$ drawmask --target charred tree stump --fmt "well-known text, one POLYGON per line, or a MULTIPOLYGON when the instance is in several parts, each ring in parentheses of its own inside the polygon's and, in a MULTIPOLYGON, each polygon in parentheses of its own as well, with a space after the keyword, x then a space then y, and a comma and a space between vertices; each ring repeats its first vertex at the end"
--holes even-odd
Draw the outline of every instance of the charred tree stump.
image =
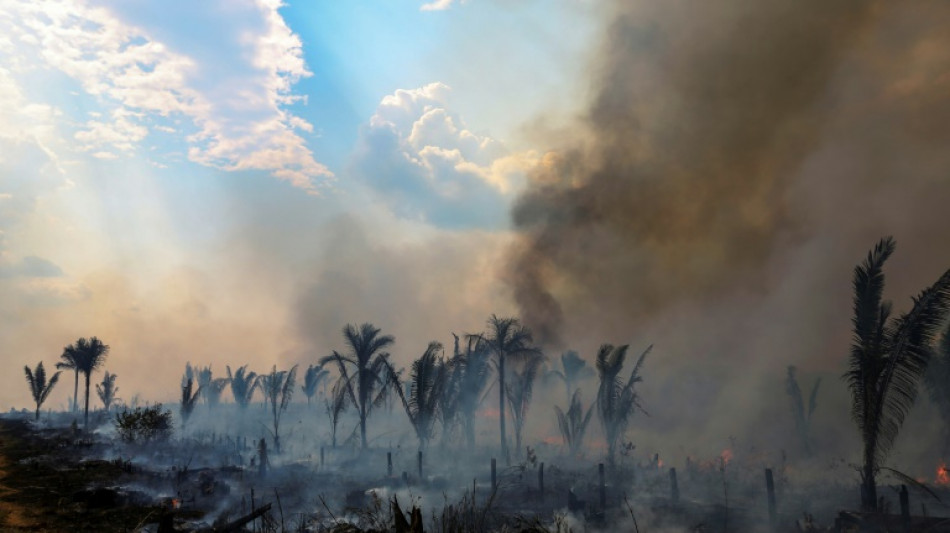
POLYGON ((767 495, 769 519, 770 528, 774 530, 776 526, 777 518, 776 502, 775 495, 773 475, 772 470, 767 468, 765 472, 767 495))
POLYGON ((417 455, 418 471, 418 475, 421 484, 423 480, 423 452, 420 450, 417 455))
POLYGON ((321 446, 320 451, 320 465, 321 469, 323 469, 325 465, 325 450, 323 446, 321 446))
POLYGON ((540 463, 538 477, 540 501, 543 503, 544 499, 544 462, 540 463))
POLYGON ((491 462, 491 484, 493 493, 497 488, 496 465, 496 459, 492 457, 491 462))
POLYGON ((391 452, 387 452, 387 477, 392 477, 393 468, 391 452))
POLYGON ((908 491, 906 485, 902 485, 899 494, 902 527, 904 531, 911 531, 911 523, 909 499, 908 491))
POLYGON ((602 510, 606 511, 606 494, 605 471, 604 464, 599 462, 598 466, 599 486, 599 492, 600 506, 602 510))
POLYGON ((670 477, 671 489, 671 501, 673 506, 677 506, 679 503, 680 496, 679 492, 676 468, 671 468, 669 473, 670 477))

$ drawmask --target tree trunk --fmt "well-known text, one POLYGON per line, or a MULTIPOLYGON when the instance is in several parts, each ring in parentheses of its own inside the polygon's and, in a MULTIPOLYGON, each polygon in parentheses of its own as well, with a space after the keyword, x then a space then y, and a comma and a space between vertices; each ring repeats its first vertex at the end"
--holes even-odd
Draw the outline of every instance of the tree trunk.
POLYGON ((862 473, 861 496, 861 502, 862 510, 868 512, 872 512, 877 510, 877 503, 876 484, 875 477, 872 465, 865 465, 862 473))
POLYGON ((78 384, 79 370, 75 368, 74 375, 74 395, 72 409, 73 413, 78 411, 78 384))
POLYGON ((360 416, 361 445, 362 450, 367 450, 366 423, 366 415, 365 411, 361 409, 360 416))
POLYGON ((500 429, 501 455, 506 459, 506 464, 510 464, 510 457, 508 451, 506 437, 505 410, 505 359, 503 353, 499 353, 499 363, 498 367, 499 371, 499 413, 500 429))
POLYGON ((85 373, 85 404, 84 421, 85 429, 88 430, 89 401, 90 387, 90 373, 85 373))
POLYGON ((39 422, 40 412, 40 404, 37 404, 36 410, 35 413, 35 421, 39 422))

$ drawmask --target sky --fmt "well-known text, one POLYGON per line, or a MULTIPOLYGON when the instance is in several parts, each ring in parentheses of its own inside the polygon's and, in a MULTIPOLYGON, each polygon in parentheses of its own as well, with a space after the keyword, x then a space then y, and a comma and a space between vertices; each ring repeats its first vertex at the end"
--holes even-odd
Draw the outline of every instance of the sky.
MULTIPOLYGON (((879 238, 893 234, 899 246, 889 270, 888 294, 899 310, 950 266, 950 198, 950 44, 945 33, 950 7, 927 1, 915 8, 883 2, 845 2, 821 9, 778 1, 438 0, 189 1, 0 1, 0 354, 15 366, 55 363, 65 345, 94 334, 112 347, 106 368, 118 375, 119 397, 174 400, 185 363, 263 369, 310 363, 340 347, 344 324, 371 322, 397 337, 393 357, 405 367, 433 340, 451 343, 451 334, 480 331, 490 314, 521 316, 550 354, 574 347, 590 360, 601 342, 653 347, 642 392, 653 415, 644 421, 644 442, 723 443, 787 412, 782 386, 787 365, 797 365, 804 380, 825 376, 829 407, 820 413, 828 444, 849 445, 842 382, 849 341, 850 271, 879 238), (764 398, 759 409, 750 408, 749 395, 764 398)), ((0 376, 0 409, 28 406, 29 398, 19 371, 0 376)), ((49 403, 65 406, 69 387, 59 386, 49 403)), ((782 427, 760 433, 782 438, 782 427)))

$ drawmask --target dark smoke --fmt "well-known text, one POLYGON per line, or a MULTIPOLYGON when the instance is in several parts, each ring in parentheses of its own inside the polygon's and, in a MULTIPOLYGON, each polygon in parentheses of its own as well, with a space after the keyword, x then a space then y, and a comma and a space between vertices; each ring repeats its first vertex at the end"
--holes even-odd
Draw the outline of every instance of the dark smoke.
POLYGON ((513 212, 514 225, 525 235, 515 249, 509 277, 524 318, 549 344, 559 345, 565 306, 573 313, 610 324, 645 316, 680 300, 702 300, 722 294, 737 284, 763 284, 762 268, 782 238, 794 238, 800 222, 788 209, 786 193, 805 157, 815 149, 827 119, 827 92, 843 54, 872 22, 875 11, 871 2, 808 3, 759 1, 722 1, 718 2, 617 2, 601 54, 596 63, 594 96, 578 128, 582 133, 545 160, 513 212))

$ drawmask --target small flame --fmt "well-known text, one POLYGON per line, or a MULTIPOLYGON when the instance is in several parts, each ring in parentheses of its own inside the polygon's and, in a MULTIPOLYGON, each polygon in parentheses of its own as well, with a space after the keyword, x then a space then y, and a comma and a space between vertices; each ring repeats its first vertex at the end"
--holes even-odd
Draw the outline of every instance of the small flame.
POLYGON ((662 459, 659 459, 658 462, 657 466, 658 468, 662 468, 664 463, 662 459))
POLYGON ((724 465, 729 464, 730 462, 733 458, 733 453, 730 449, 726 449, 721 452, 720 457, 724 465))
POLYGON ((947 467, 945 462, 941 462, 936 471, 936 476, 935 483, 938 485, 944 485, 942 486, 950 485, 950 471, 947 467))

